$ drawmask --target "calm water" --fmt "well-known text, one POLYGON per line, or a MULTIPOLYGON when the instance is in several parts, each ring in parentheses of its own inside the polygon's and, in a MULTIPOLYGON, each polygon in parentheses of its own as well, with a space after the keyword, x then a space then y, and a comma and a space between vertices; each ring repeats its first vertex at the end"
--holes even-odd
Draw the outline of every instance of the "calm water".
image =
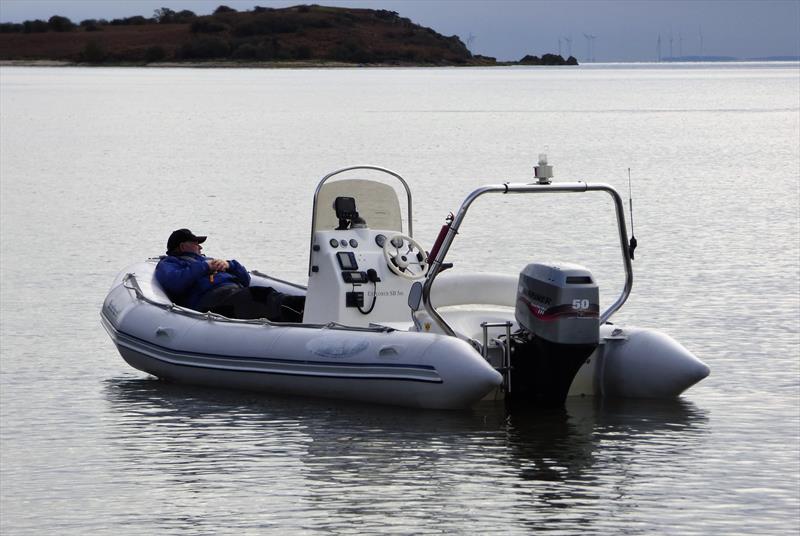
MULTIPOLYGON (((412 533, 717 534, 797 534, 800 523, 800 66, 741 64, 717 66, 609 66, 586 68, 276 70, 0 68, 0 298, 1 533, 8 534, 412 533), (537 153, 546 151, 559 179, 608 182, 627 193, 631 167, 637 253, 633 294, 614 322, 663 328, 709 364, 713 374, 674 402, 571 400, 563 411, 507 415, 502 406, 487 403, 465 412, 428 412, 163 385, 126 366, 99 324, 99 307, 115 274, 129 263, 160 253, 171 229, 187 226, 209 236, 206 251, 286 279, 305 282, 312 192, 320 177, 335 168, 365 163, 387 166, 405 175, 415 195, 415 238, 430 246, 443 219, 471 190, 484 183, 529 180, 537 153)), ((597 274, 607 304, 623 284, 607 198, 574 195, 545 199, 480 199, 451 253, 457 268, 517 272, 532 260, 556 259, 582 263, 597 274)))

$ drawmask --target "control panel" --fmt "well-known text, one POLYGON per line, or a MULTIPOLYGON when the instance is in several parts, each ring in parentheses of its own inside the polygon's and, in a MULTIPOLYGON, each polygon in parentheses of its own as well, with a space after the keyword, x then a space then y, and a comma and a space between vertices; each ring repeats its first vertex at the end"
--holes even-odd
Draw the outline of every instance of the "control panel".
POLYGON ((303 322, 320 323, 336 322, 348 325, 365 326, 372 323, 409 321, 411 317, 407 302, 412 281, 397 275, 390 270, 383 252, 386 240, 399 232, 364 228, 317 231, 313 237, 311 267, 303 322))

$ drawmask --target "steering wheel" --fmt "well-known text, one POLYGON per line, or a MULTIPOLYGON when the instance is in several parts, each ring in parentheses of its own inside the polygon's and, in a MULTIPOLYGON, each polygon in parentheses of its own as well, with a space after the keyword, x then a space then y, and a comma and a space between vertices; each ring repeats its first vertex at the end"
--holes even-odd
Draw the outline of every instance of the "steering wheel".
POLYGON ((398 276, 411 280, 421 279, 427 274, 429 266, 426 260, 426 254, 424 249, 420 244, 410 237, 402 234, 396 234, 387 239, 383 246, 383 254, 390 270, 398 276))

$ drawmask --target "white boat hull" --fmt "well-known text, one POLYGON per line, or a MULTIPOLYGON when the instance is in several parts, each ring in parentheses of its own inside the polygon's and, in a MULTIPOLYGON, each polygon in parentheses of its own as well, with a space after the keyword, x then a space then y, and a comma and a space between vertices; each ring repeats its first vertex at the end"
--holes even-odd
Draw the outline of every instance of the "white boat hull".
POLYGON ((158 377, 178 382, 308 396, 326 397, 425 408, 451 409, 468 407, 501 384, 503 378, 469 344, 457 338, 440 335, 391 330, 284 324, 223 319, 170 306, 167 299, 159 297, 152 280, 153 263, 142 263, 126 269, 123 274, 134 273, 141 293, 149 291, 155 299, 143 300, 121 274, 105 301, 102 314, 103 323, 123 358, 133 367, 158 377))
MULTIPOLYGON (((125 361, 135 368, 159 378, 191 384, 426 408, 450 409, 467 407, 482 398, 497 399, 503 398, 502 377, 473 347, 457 337, 409 331, 279 324, 222 319, 174 307, 153 280, 154 263, 138 263, 120 273, 103 305, 102 322, 125 361), (147 300, 141 298, 124 277, 136 273, 136 285, 147 300)), ((570 388, 568 396, 599 396, 611 398, 674 398, 709 374, 708 367, 668 335, 654 330, 603 325, 600 334, 601 343, 579 370, 570 388)), ((485 311, 457 311, 450 318, 454 325, 479 329, 480 321, 487 319, 485 311)), ((514 280, 488 275, 467 277, 473 289, 483 281, 487 288, 502 289, 514 280)), ((254 275, 253 284, 276 286, 281 292, 302 292, 301 287, 254 275)), ((439 289, 471 288, 452 276, 439 289)), ((513 310, 504 314, 495 310, 489 320, 513 319, 513 310)), ((464 333, 478 340, 480 333, 464 333)))

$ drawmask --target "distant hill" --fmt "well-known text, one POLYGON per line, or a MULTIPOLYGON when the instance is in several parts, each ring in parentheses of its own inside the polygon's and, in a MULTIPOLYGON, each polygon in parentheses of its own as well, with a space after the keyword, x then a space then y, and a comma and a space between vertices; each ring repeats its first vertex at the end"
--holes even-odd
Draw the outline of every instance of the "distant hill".
POLYGON ((785 56, 772 56, 753 58, 747 58, 746 62, 747 61, 756 61, 779 62, 796 62, 800 61, 800 56, 794 55, 787 55, 785 56))
MULTIPOLYGON (((446 37, 429 28, 418 25, 392 11, 328 7, 316 5, 301 5, 285 8, 256 7, 251 11, 237 11, 226 6, 219 6, 212 15, 199 16, 187 10, 177 12, 168 8, 157 9, 152 18, 137 16, 108 21, 91 19, 77 23, 56 14, 47 21, 38 20, 21 23, 0 23, 0 60, 29 62, 46 60, 73 63, 104 64, 135 64, 188 62, 298 64, 457 65, 498 65, 496 59, 472 54, 457 36, 446 37)), ((566 61, 560 56, 546 54, 548 65, 578 64, 573 57, 566 61)), ((526 56, 520 64, 545 64, 536 56, 526 56)))
POLYGON ((748 61, 771 62, 784 62, 788 61, 795 62, 800 61, 800 56, 774 56, 755 58, 743 58, 728 56, 681 56, 679 57, 670 57, 662 58, 661 61, 666 62, 735 62, 748 61))
POLYGON ((665 57, 660 61, 667 62, 724 62, 741 61, 737 58, 728 56, 680 56, 676 57, 665 57))

